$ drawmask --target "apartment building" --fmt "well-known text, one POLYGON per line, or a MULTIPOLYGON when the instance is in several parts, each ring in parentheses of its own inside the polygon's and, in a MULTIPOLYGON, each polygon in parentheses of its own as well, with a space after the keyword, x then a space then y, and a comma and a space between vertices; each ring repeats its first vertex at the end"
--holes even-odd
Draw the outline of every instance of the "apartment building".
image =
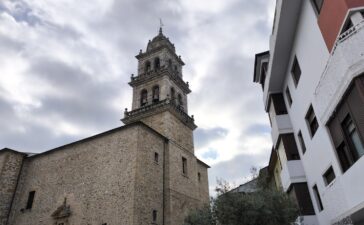
POLYGON ((261 84, 265 109, 269 116, 272 129, 273 150, 268 168, 277 186, 297 200, 302 216, 302 224, 313 225, 340 225, 338 224, 364 225, 364 156, 364 124, 364 0, 277 0, 274 23, 270 41, 270 50, 255 55, 254 82, 261 84))

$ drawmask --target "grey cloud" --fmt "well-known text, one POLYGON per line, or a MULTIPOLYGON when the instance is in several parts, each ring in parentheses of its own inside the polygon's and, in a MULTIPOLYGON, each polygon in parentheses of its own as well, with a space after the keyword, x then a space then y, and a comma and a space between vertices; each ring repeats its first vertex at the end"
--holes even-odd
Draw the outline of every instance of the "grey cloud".
POLYGON ((0 11, 4 11, 8 13, 18 22, 24 22, 31 26, 33 26, 41 22, 40 18, 35 15, 34 14, 31 8, 26 2, 19 0, 15 1, 11 3, 14 5, 14 10, 10 10, 0 3, 0 11))
POLYGON ((194 136, 195 134, 195 142, 196 148, 200 148, 203 147, 211 141, 218 139, 220 139, 224 137, 228 134, 228 130, 225 129, 220 127, 215 127, 217 128, 207 129, 199 128, 195 131, 194 136))
POLYGON ((34 110, 35 115, 44 116, 48 114, 59 114, 65 120, 81 126, 89 126, 93 124, 104 128, 115 125, 121 117, 121 112, 122 106, 120 106, 120 111, 115 111, 109 102, 120 95, 121 87, 127 84, 122 85, 121 80, 104 82, 98 82, 92 78, 92 74, 86 74, 78 68, 70 66, 66 64, 54 61, 44 60, 34 64, 31 72, 45 81, 49 85, 53 86, 61 95, 57 94, 56 96, 49 95, 41 97, 42 107, 38 108, 34 110))
MULTIPOLYGON (((210 186, 215 187, 217 179, 221 179, 226 181, 230 183, 235 183, 233 182, 245 180, 250 177, 250 169, 253 167, 262 168, 267 165, 267 156, 263 155, 252 155, 242 154, 237 156, 231 160, 222 162, 212 166, 209 170, 209 178, 210 186)), ((235 185, 239 185, 238 183, 235 185)))
MULTIPOLYGON (((179 1, 124 0, 114 2, 110 10, 96 16, 91 15, 78 21, 88 29, 80 30, 64 17, 65 24, 58 24, 54 21, 47 21, 35 12, 34 5, 22 3, 21 8, 15 12, 8 12, 19 22, 28 23, 30 28, 42 27, 42 32, 36 33, 41 36, 39 40, 48 39, 62 44, 63 49, 74 51, 75 57, 86 57, 83 65, 76 61, 71 66, 52 57, 53 49, 43 55, 37 52, 37 57, 31 52, 24 51, 31 40, 25 38, 13 39, 0 35, 0 50, 11 49, 15 52, 21 52, 30 67, 29 73, 23 76, 35 76, 48 86, 53 88, 57 95, 50 93, 45 96, 38 96, 42 107, 30 109, 29 118, 46 118, 50 115, 55 115, 64 121, 87 130, 96 130, 100 132, 121 125, 122 108, 130 107, 131 99, 127 102, 120 102, 120 111, 111 106, 119 97, 131 94, 131 88, 126 85, 131 73, 135 73, 137 61, 134 57, 140 49, 145 49, 148 40, 157 34, 160 17, 165 22, 164 33, 175 43, 178 53, 185 59, 188 74, 184 74, 187 79, 202 74, 194 74, 196 62, 191 59, 195 53, 185 47, 193 36, 201 37, 201 43, 207 40, 213 41, 218 54, 209 54, 209 49, 197 53, 202 58, 206 53, 213 59, 207 71, 208 75, 201 80, 203 84, 199 92, 193 89, 194 84, 190 83, 194 92, 190 96, 190 111, 198 118, 204 117, 193 112, 202 105, 207 104, 209 109, 233 111, 233 119, 241 133, 241 143, 251 135, 259 135, 266 132, 263 122, 255 122, 255 118, 266 117, 264 113, 260 87, 252 83, 253 69, 253 54, 247 58, 242 52, 240 45, 251 46, 253 52, 258 52, 266 49, 254 49, 254 42, 265 41, 268 48, 268 39, 271 27, 266 24, 266 0, 245 1, 235 1, 223 11, 217 13, 189 11, 193 6, 184 7, 179 1), (110 64, 105 58, 107 53, 103 48, 102 43, 111 47, 121 55, 110 64), (115 78, 108 78, 101 82, 96 76, 103 76, 105 72, 113 71, 112 66, 117 67, 116 71, 130 74, 113 74, 115 78), (103 41, 99 46, 90 46, 86 43, 95 37, 103 41), (82 66, 90 66, 94 69, 90 73, 81 70, 82 66), (229 40, 225 41, 219 39, 220 34, 226 34, 229 40), (241 117, 251 119, 248 124, 241 123, 241 117), (253 20, 248 27, 243 20, 253 20), (250 36, 259 37, 259 40, 251 40, 250 36), (116 61, 120 64, 113 65, 116 61)), ((0 134, 0 147, 5 146, 17 148, 26 151, 41 151, 76 140, 82 137, 53 134, 57 127, 50 128, 24 120, 13 111, 18 106, 6 100, 0 95, 0 123, 2 127, 0 134), (22 132, 10 129, 16 126, 27 128, 22 132)), ((268 160, 266 155, 239 155, 233 160, 216 164, 210 170, 210 180, 213 185, 217 177, 233 180, 248 176, 251 165, 262 166, 268 160)), ((197 128, 195 135, 196 148, 207 146, 212 140, 223 139, 229 132, 228 128, 216 127, 211 129, 197 128)), ((0 11, 6 11, 5 7, 0 2, 0 11)), ((42 45, 45 43, 30 43, 34 45, 42 45)), ((193 57, 198 61, 200 57, 193 57)))
POLYGON ((253 123, 255 124, 250 125, 245 129, 244 130, 244 134, 247 135, 263 135, 269 133, 270 133, 271 129, 268 124, 253 123))

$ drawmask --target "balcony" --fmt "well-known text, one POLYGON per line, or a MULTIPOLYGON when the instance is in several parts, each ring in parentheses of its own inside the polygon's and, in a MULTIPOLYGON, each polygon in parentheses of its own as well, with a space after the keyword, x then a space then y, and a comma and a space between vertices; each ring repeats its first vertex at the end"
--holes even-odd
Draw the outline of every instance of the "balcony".
POLYGON ((278 139, 281 134, 291 133, 293 132, 292 127, 292 126, 289 115, 288 115, 284 100, 283 95, 282 93, 274 93, 276 94, 271 94, 270 98, 269 109, 269 115, 272 129, 271 130, 271 134, 274 146, 276 146, 278 139))
POLYGON ((306 182, 306 178, 305 174, 301 160, 290 160, 283 164, 282 163, 282 167, 281 178, 283 190, 286 192, 292 183, 295 183, 306 182))
POLYGON ((321 76, 320 81, 315 90, 315 111, 318 117, 325 124, 327 123, 332 113, 352 81, 354 77, 364 72, 364 62, 363 64, 364 56, 364 20, 363 20, 345 32, 338 37, 327 64, 326 67, 321 76))
POLYGON ((277 115, 271 120, 272 122, 272 127, 271 134, 274 145, 276 145, 280 134, 293 133, 292 126, 289 115, 288 114, 284 114, 282 115, 277 115))

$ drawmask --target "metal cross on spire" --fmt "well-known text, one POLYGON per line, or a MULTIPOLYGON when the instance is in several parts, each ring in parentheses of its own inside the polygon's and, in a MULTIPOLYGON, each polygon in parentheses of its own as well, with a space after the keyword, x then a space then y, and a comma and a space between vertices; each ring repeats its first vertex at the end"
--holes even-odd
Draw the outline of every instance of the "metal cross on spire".
POLYGON ((162 28, 164 25, 161 18, 159 18, 160 26, 159 33, 162 34, 162 28))

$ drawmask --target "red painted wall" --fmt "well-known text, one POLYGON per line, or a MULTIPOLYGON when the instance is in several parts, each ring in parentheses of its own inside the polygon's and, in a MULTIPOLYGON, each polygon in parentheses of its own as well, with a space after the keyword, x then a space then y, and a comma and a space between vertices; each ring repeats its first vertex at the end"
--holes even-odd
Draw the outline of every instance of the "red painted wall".
POLYGON ((330 52, 332 48, 340 31, 341 26, 344 22, 345 17, 347 13, 350 8, 360 7, 364 7, 364 0, 325 0, 322 7, 318 20, 318 23, 324 39, 327 47, 330 52))

